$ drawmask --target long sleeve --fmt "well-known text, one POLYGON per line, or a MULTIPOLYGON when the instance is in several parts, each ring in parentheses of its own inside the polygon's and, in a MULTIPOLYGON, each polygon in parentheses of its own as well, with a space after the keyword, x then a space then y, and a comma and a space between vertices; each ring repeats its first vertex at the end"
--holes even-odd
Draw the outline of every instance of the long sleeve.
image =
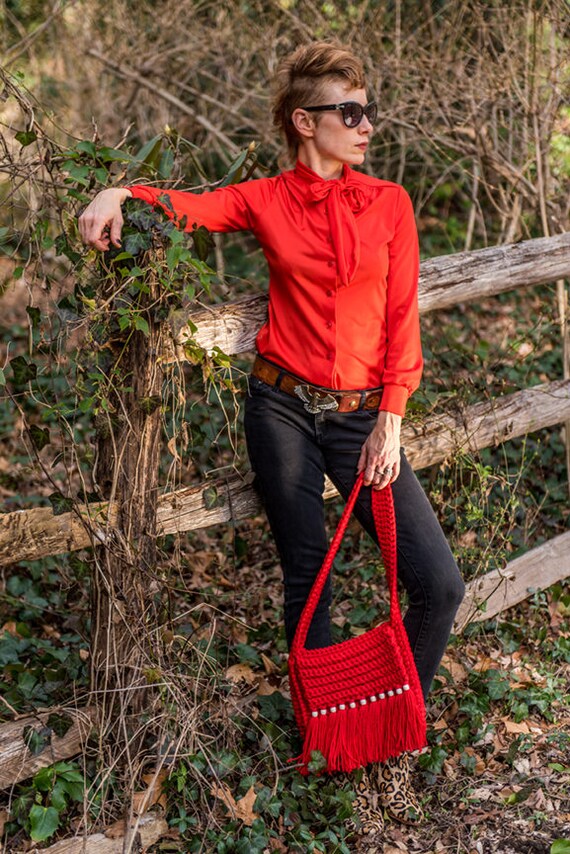
POLYGON ((212 192, 198 194, 190 191, 168 190, 142 185, 126 186, 131 192, 133 196, 154 205, 159 205, 170 218, 175 216, 179 220, 186 216, 185 231, 192 231, 194 225, 203 226, 214 232, 231 232, 252 229, 256 213, 268 203, 272 194, 272 184, 267 178, 238 185, 233 185, 217 189, 212 192), (165 204, 159 201, 160 196, 167 196, 175 213, 165 204))
POLYGON ((417 232, 411 200, 405 190, 401 188, 397 208, 394 235, 389 245, 389 265, 387 281, 387 347, 383 377, 384 388, 380 409, 404 416, 407 399, 419 386, 423 365, 420 335, 418 301, 419 252, 417 232))

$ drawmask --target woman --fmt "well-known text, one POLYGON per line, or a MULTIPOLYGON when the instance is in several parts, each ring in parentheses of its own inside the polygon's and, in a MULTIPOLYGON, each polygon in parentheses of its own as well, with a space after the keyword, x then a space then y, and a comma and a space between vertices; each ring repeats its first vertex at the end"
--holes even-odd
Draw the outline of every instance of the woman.
MULTIPOLYGON (((422 364, 417 300, 418 244, 411 202, 403 187, 352 170, 364 162, 377 112, 376 102, 367 100, 362 63, 349 50, 325 42, 298 47, 278 68, 273 109, 274 123, 285 136, 295 167, 272 178, 264 178, 198 195, 179 191, 166 192, 178 217, 187 216, 188 230, 196 223, 215 231, 251 230, 261 244, 269 265, 269 317, 256 339, 257 353, 245 406, 245 428, 249 457, 280 555, 283 572, 286 634, 289 646, 312 583, 327 551, 323 499, 325 472, 346 499, 359 473, 364 470, 364 485, 379 490, 392 483, 397 525, 399 576, 410 597, 404 621, 425 697, 442 656, 465 589, 446 539, 400 445, 400 428, 409 396, 419 386, 422 364)), ((356 827, 367 833, 382 828, 383 810, 400 821, 419 821, 422 812, 410 788, 407 755, 355 773, 357 784, 356 827)), ((80 217, 79 226, 84 242, 101 250, 120 245, 122 201, 131 196, 156 204, 163 190, 142 186, 102 191, 80 217)), ((332 596, 328 581, 306 639, 308 649, 331 644, 329 609, 332 596)), ((364 527, 376 541, 369 489, 361 490, 355 513, 364 527)))

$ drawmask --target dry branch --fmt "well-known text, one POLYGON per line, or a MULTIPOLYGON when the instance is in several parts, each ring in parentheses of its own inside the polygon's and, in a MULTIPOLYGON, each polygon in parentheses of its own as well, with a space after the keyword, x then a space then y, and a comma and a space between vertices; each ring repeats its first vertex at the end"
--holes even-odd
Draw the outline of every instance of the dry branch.
POLYGON ((92 48, 86 52, 98 60, 119 77, 136 82, 138 85, 150 90, 154 94, 176 107, 179 111, 193 117, 196 122, 221 142, 233 156, 237 156, 241 149, 225 134, 204 116, 199 114, 194 109, 167 90, 151 81, 152 80, 125 66, 113 61, 96 49, 92 48))
MULTIPOLYGON (((533 431, 559 424, 570 417, 570 380, 560 380, 470 406, 451 414, 435 416, 420 427, 407 423, 402 432, 402 445, 413 468, 418 469, 450 458, 459 451, 475 451, 533 431)), ((94 505, 98 519, 90 535, 89 508, 79 507, 76 514, 68 512, 55 517, 51 509, 41 508, 7 513, 0 517, 0 566, 19 560, 29 560, 87 547, 92 544, 91 535, 97 545, 111 536, 116 510, 111 507, 111 517, 107 530, 100 520, 104 517, 105 505, 94 505)), ((226 479, 178 490, 160 497, 158 503, 158 531, 160 535, 186 531, 226 522, 235 522, 253 516, 259 509, 257 498, 247 480, 236 475, 226 479), (211 498, 213 487, 217 493, 217 501, 206 504, 203 493, 207 487, 211 498)), ((325 494, 328 498, 335 493, 330 484, 325 494)))
MULTIPOLYGON (((551 282, 570 276, 570 232, 553 237, 534 239, 518 243, 433 258, 421 263, 419 291, 419 304, 421 313, 451 306, 461 302, 474 301, 519 287, 551 282)), ((256 335, 267 314, 267 296, 252 296, 233 302, 193 311, 186 315, 179 312, 172 321, 175 340, 182 346, 190 337, 209 352, 215 345, 228 355, 245 352, 254 348, 256 335), (199 328, 193 335, 187 324, 188 319, 199 328)), ((183 346, 179 347, 178 357, 184 358, 183 346)))
POLYGON ((460 633, 469 623, 488 619, 526 599, 532 592, 545 589, 559 581, 570 577, 570 532, 557 536, 508 563, 504 569, 494 570, 469 583, 464 600, 456 616, 455 631, 460 633))
POLYGON ((95 717, 95 710, 88 708, 73 710, 54 708, 53 710, 41 712, 34 716, 28 716, 0 725, 0 789, 7 788, 24 780, 36 773, 39 769, 76 755, 81 752, 92 728, 95 717), (71 726, 64 736, 58 737, 48 725, 47 720, 52 713, 73 720, 71 726), (30 751, 25 740, 30 727, 47 741, 45 749, 36 756, 30 751))

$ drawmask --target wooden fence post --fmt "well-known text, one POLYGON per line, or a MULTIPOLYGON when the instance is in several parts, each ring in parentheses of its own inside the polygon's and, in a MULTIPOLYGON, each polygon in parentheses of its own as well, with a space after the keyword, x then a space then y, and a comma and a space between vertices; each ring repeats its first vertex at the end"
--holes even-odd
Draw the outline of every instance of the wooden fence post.
MULTIPOLYGON (((138 716, 148 705, 148 670, 158 622, 156 600, 160 598, 160 587, 157 581, 157 505, 163 371, 160 358, 164 324, 156 319, 161 287, 149 274, 144 281, 150 292, 140 295, 130 313, 131 325, 126 332, 114 334, 106 344, 108 363, 106 367, 107 411, 98 417, 98 456, 95 479, 101 494, 113 503, 117 513, 102 531, 102 544, 95 552, 92 586, 92 658, 91 677, 92 699, 102 713, 106 733, 114 731, 116 723, 131 715, 138 716)), ((123 738, 129 727, 121 730, 121 746, 129 750, 123 738)))

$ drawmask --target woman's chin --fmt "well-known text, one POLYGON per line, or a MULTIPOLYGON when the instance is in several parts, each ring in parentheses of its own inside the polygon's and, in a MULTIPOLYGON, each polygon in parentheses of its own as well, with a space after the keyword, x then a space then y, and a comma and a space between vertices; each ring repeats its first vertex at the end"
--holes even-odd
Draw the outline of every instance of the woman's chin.
POLYGON ((366 156, 366 151, 364 150, 361 151, 357 150, 350 155, 346 162, 350 165, 360 165, 365 162, 366 156))

